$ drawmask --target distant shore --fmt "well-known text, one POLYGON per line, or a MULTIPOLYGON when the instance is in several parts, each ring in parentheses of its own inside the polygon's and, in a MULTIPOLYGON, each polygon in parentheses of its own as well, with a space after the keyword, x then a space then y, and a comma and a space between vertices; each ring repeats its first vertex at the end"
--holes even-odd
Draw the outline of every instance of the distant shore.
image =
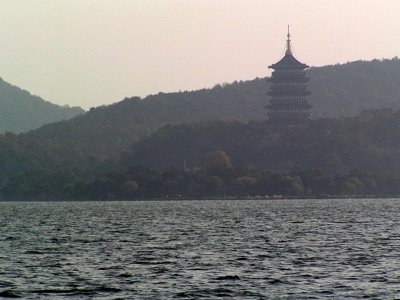
POLYGON ((383 196, 375 195, 339 195, 317 196, 283 196, 277 195, 275 196, 260 196, 238 197, 211 197, 195 198, 173 197, 130 199, 106 199, 66 198, 41 197, 18 199, 0 199, 0 202, 109 202, 130 201, 134 202, 141 201, 218 201, 233 200, 231 201, 242 200, 246 201, 255 200, 324 200, 363 199, 400 199, 400 195, 387 195, 383 196))

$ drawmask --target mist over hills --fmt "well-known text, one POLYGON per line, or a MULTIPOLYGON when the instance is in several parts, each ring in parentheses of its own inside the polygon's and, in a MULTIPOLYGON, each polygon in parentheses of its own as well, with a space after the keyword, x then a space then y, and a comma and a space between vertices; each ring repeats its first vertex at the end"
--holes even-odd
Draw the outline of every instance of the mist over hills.
MULTIPOLYGON (((210 89, 151 95, 143 99, 137 97, 127 98, 115 104, 93 108, 85 114, 69 120, 47 125, 28 134, 28 136, 66 143, 76 144, 84 150, 97 155, 114 155, 127 148, 133 143, 166 125, 211 121, 215 120, 247 122, 252 120, 261 121, 267 118, 265 106, 269 103, 269 98, 266 94, 269 89, 269 82, 264 78, 257 78, 253 80, 236 82, 229 84, 217 85, 210 89)), ((385 108, 400 109, 400 61, 397 57, 392 59, 350 62, 345 64, 310 68, 306 74, 311 78, 310 87, 312 94, 309 101, 313 105, 312 118, 334 118, 350 116, 354 116, 366 110, 385 108)))
POLYGON ((268 122, 231 122, 215 121, 165 126, 150 136, 143 139, 121 154, 119 160, 104 160, 97 156, 91 156, 70 145, 62 145, 49 141, 8 134, 0 137, 0 200, 2 195, 7 199, 25 199, 31 197, 43 199, 71 197, 77 199, 140 199, 170 197, 212 197, 258 195, 292 195, 296 196, 347 195, 378 195, 395 197, 400 194, 400 111, 382 110, 363 113, 356 117, 312 120, 309 124, 277 128, 268 122))
POLYGON ((56 122, 62 120, 70 119, 80 114, 84 113, 84 110, 78 107, 62 107, 48 102, 37 96, 32 95, 28 92, 6 82, 0 78, 0 133, 9 132, 20 133, 35 129, 45 124, 56 122))
POLYGON ((9 133, 0 136, 0 198, 49 197, 70 197, 94 199, 106 199, 110 197, 146 198, 167 195, 207 196, 228 195, 273 195, 277 194, 316 195, 327 193, 333 195, 400 195, 400 170, 398 163, 400 156, 400 61, 396 58, 391 60, 362 61, 310 69, 307 74, 311 79, 313 119, 309 124, 277 128, 266 122, 266 105, 270 99, 265 95, 270 86, 266 78, 216 86, 212 88, 189 92, 161 93, 141 99, 133 97, 111 105, 95 108, 70 120, 50 124, 24 134, 17 135, 9 133), (222 151, 231 161, 233 168, 213 171, 204 164, 205 157, 222 151), (180 186, 187 187, 187 191, 180 191, 180 186))
POLYGON ((123 154, 121 166, 138 165, 156 169, 162 169, 173 167, 182 169, 184 164, 188 168, 201 168, 206 155, 215 151, 225 151, 234 164, 244 166, 248 165, 278 173, 285 173, 298 169, 305 169, 312 168, 321 170, 326 174, 344 174, 354 170, 365 170, 377 172, 389 171, 398 173, 400 169, 398 163, 400 159, 400 111, 382 110, 363 112, 360 116, 337 119, 324 119, 314 120, 309 124, 300 126, 276 128, 267 122, 250 122, 246 124, 238 122, 223 122, 217 121, 205 123, 185 124, 164 127, 152 135, 133 145, 130 152, 123 154))
POLYGON ((390 59, 366 61, 358 61, 308 69, 307 73, 311 80, 309 84, 312 94, 310 98, 310 102, 313 106, 312 111, 313 118, 334 118, 351 116, 355 116, 364 111, 386 108, 400 109, 400 59, 396 58, 390 59))

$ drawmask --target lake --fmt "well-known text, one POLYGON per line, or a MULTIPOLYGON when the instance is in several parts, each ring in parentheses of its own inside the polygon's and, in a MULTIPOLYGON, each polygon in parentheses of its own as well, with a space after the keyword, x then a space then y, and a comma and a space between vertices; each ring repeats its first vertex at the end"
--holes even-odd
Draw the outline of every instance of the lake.
POLYGON ((390 299, 400 298, 400 199, 331 199, 326 200, 145 201, 115 202, 0 202, 0 297, 20 297, 24 299, 253 299, 390 299))

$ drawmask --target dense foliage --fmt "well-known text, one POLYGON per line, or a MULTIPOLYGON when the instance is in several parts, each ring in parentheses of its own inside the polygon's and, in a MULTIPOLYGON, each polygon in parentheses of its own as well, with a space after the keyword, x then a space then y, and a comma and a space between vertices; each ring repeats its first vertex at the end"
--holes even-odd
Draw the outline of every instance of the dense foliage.
POLYGON ((11 85, 0 78, 0 133, 9 132, 19 133, 35 129, 45 124, 52 123, 57 121, 70 119, 85 112, 80 107, 62 107, 51 103, 44 100, 39 97, 31 95, 30 93, 15 86, 11 85))
POLYGON ((65 173, 77 175, 83 173, 94 172, 98 162, 97 158, 84 154, 80 149, 72 146, 59 144, 21 137, 11 133, 7 133, 4 135, 0 135, 0 182, 2 185, 6 184, 19 176, 27 174, 46 173, 46 174, 65 173))
POLYGON ((354 172, 343 175, 329 176, 317 169, 307 169, 299 170, 286 174, 276 174, 251 167, 237 167, 223 163, 219 166, 213 165, 195 170, 185 170, 173 168, 162 170, 156 170, 139 167, 129 167, 126 171, 106 173, 92 178, 81 176, 77 176, 71 173, 57 172, 52 174, 44 172, 29 172, 15 178, 2 187, 2 194, 8 199, 73 199, 86 200, 147 199, 194 199, 217 198, 252 197, 318 197, 391 196, 400 196, 400 176, 392 173, 354 172))
MULTIPOLYGON (((112 199, 235 197, 280 195, 302 197, 336 195, 355 195, 398 196, 400 190, 400 111, 388 109, 361 111, 385 107, 400 108, 400 60, 392 60, 352 63, 310 69, 313 110, 315 120, 300 126, 276 127, 265 120, 266 114, 264 107, 268 100, 265 94, 269 84, 264 78, 196 91, 153 95, 145 99, 131 98, 112 105, 92 109, 87 113, 69 120, 45 126, 29 133, 17 135, 9 133, 0 136, 0 195, 8 199, 44 198, 112 199)), ((24 91, 16 90, 2 82, 10 90, 32 97, 24 91)))
POLYGON ((121 199, 235 197, 280 195, 302 197, 336 195, 357 195, 396 196, 400 193, 400 111, 381 110, 368 112, 352 118, 314 120, 307 125, 277 128, 266 122, 214 122, 165 126, 151 136, 133 145, 130 151, 124 152, 117 161, 106 160, 102 161, 86 155, 77 148, 32 140, 24 136, 5 135, 1 140, 0 161, 4 170, 1 192, 8 199, 24 199, 28 197, 94 199, 121 199))
POLYGON ((274 172, 289 172, 294 169, 305 168, 317 168, 328 174, 345 174, 353 170, 364 170, 377 172, 386 171, 397 173, 400 169, 400 113, 389 110, 382 110, 363 113, 359 117, 336 119, 323 119, 315 120, 308 125, 285 128, 276 128, 267 122, 251 122, 247 124, 236 122, 228 123, 216 122, 167 126, 151 136, 134 145, 130 152, 126 152, 121 160, 121 165, 141 165, 152 168, 167 168, 171 166, 181 168, 184 163, 191 168, 201 166, 203 157, 208 153, 218 150, 224 150, 236 165, 248 165, 274 172))
MULTIPOLYGON (((218 85, 210 89, 172 93, 161 93, 141 99, 137 97, 129 98, 112 105, 94 108, 84 115, 66 122, 62 122, 45 126, 29 134, 33 137, 75 144, 85 151, 100 155, 115 155, 126 149, 134 142, 168 124, 172 125, 185 123, 206 122, 214 120, 247 122, 265 120, 267 115, 265 107, 270 99, 265 95, 269 89, 269 84, 266 78, 258 78, 253 80, 244 82, 235 82, 231 84, 218 85)), ((384 108, 400 109, 400 60, 395 58, 391 60, 360 61, 339 65, 312 68, 306 72, 311 79, 310 86, 312 93, 310 102, 313 106, 312 113, 314 118, 354 116, 365 110, 384 108)))

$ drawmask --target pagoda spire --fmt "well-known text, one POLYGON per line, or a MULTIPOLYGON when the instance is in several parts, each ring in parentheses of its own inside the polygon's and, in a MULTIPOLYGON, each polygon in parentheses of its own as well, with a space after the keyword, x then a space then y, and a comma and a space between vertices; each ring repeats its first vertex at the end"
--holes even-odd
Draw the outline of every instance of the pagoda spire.
POLYGON ((268 109, 269 121, 273 124, 279 126, 291 126, 306 122, 310 119, 310 110, 312 106, 309 104, 308 97, 311 93, 308 87, 307 83, 309 79, 306 75, 305 71, 309 66, 298 61, 292 54, 290 28, 288 25, 288 28, 286 50, 285 56, 278 62, 268 67, 274 70, 269 80, 272 84, 268 93, 271 97, 270 103, 267 107, 268 109))
POLYGON ((291 46, 290 31, 290 26, 288 25, 287 43, 286 52, 285 54, 292 54, 291 46))

